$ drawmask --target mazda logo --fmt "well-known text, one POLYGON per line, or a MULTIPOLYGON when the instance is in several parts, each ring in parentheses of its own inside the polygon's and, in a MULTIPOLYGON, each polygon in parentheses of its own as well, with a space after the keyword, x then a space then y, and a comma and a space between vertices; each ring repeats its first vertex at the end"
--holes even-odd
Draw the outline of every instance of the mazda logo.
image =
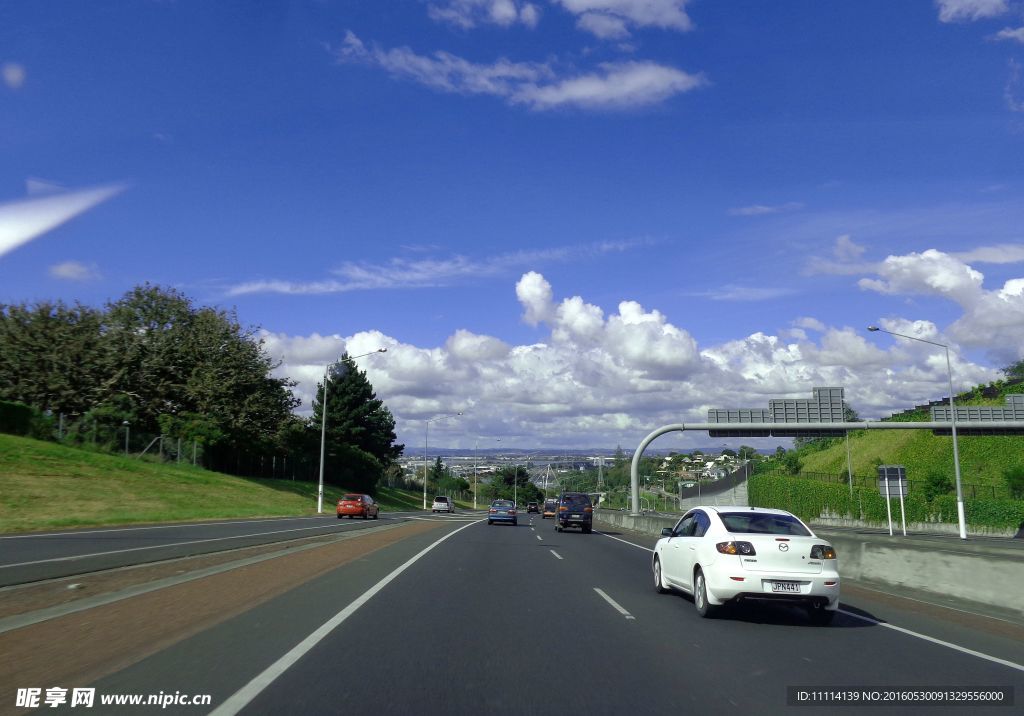
POLYGON ((788 544, 784 543, 780 543, 779 546, 779 550, 783 552, 787 552, 789 548, 788 544))

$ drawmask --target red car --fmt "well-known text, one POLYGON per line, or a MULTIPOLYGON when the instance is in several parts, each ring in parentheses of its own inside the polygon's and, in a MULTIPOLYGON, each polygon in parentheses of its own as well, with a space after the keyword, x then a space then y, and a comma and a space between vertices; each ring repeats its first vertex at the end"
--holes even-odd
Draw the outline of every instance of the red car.
POLYGON ((346 494, 337 502, 337 514, 338 520, 347 515, 350 519, 360 515, 364 520, 372 516, 374 520, 379 518, 379 505, 375 502, 371 496, 364 494, 346 494))

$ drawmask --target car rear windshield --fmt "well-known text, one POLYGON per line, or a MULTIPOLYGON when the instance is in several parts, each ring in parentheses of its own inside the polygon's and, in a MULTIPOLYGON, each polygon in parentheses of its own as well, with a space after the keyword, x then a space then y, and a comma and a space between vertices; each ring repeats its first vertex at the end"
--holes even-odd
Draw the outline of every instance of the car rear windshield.
POLYGON ((568 494, 563 496, 562 503, 571 508, 580 508, 590 506, 591 502, 588 495, 583 494, 568 494))
POLYGON ((553 508, 557 506, 557 500, 547 500, 544 504, 545 508, 553 508))
POLYGON ((361 499, 361 495, 345 495, 343 498, 344 501, 360 501, 361 499))
POLYGON ((513 507, 513 503, 510 501, 495 501, 492 505, 492 507, 501 508, 509 508, 513 507))
POLYGON ((732 533, 765 534, 804 536, 810 536, 810 532, 794 517, 786 515, 741 512, 743 513, 723 513, 719 515, 727 530, 732 533))
POLYGON ((434 501, 437 502, 447 503, 449 498, 445 497, 441 496, 442 497, 435 497, 434 501))

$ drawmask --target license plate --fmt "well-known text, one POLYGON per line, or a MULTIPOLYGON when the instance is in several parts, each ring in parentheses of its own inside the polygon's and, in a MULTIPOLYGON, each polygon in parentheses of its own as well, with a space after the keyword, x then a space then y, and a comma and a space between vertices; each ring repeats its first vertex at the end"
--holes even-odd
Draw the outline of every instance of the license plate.
POLYGON ((582 517, 582 515, 578 514, 575 514, 571 515, 572 520, 573 519, 581 519, 582 517))
POLYGON ((772 592, 796 593, 800 593, 800 584, 797 582, 784 582, 774 581, 772 584, 772 592))

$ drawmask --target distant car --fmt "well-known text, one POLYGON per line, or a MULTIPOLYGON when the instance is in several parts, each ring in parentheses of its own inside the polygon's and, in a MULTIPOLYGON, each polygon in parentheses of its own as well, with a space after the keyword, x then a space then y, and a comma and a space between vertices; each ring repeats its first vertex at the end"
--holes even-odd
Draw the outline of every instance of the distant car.
POLYGON ((571 492, 560 495, 557 509, 555 530, 559 532, 569 527, 579 527, 585 533, 590 533, 592 529, 593 507, 589 495, 585 493, 571 492))
POLYGON ((829 542, 817 536, 796 516, 783 510, 762 508, 701 506, 688 511, 673 528, 663 528, 661 539, 655 545, 652 561, 655 590, 662 594, 675 588, 692 595, 697 612, 702 617, 712 616, 724 603, 760 600, 800 604, 806 609, 812 622, 825 626, 832 621, 839 604, 840 582, 836 552, 829 542))
POLYGON ((435 496, 432 506, 432 512, 441 512, 454 513, 454 501, 446 496, 435 496))
POLYGON ((512 526, 517 526, 517 512, 515 503, 509 500, 494 500, 491 504, 488 511, 488 525, 498 522, 511 522, 512 526))
POLYGON ((527 502, 527 513, 539 513, 539 508, 537 502, 527 502))
POLYGON ((379 518, 379 505, 375 502, 371 496, 364 494, 346 494, 337 502, 337 514, 338 520, 346 516, 352 518, 360 515, 364 520, 372 516, 374 520, 379 518))
POLYGON ((550 498, 545 500, 542 513, 542 519, 545 519, 549 517, 556 517, 558 505, 558 499, 550 498))

